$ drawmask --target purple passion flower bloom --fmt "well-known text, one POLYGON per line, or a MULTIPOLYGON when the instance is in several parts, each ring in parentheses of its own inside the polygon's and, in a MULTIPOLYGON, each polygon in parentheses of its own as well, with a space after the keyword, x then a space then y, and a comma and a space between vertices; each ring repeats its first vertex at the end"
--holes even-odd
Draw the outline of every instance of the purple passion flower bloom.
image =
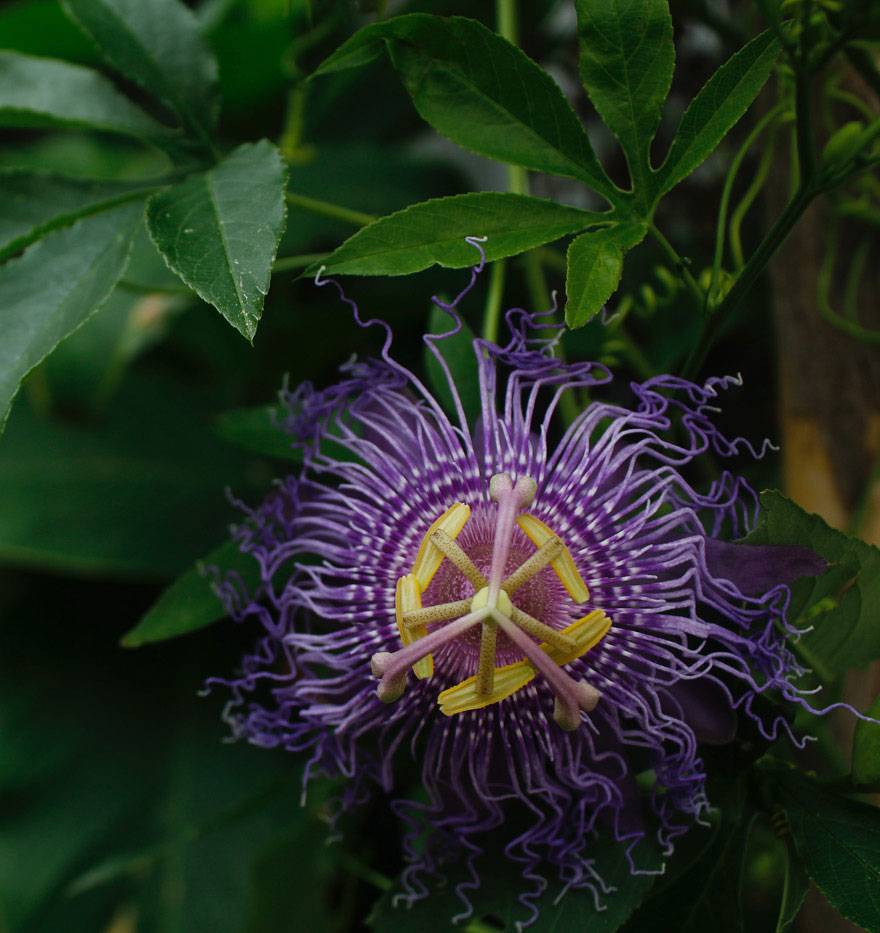
MULTIPOLYGON (((406 887, 412 899, 425 892, 420 875, 463 853, 472 869, 482 834, 503 824, 515 807, 526 826, 512 833, 504 850, 540 894, 539 866, 550 866, 567 886, 601 888, 589 855, 597 831, 611 832, 629 851, 650 832, 665 849, 709 808, 698 744, 730 742, 740 715, 753 718, 768 739, 787 727, 783 718, 765 722, 752 704, 767 691, 798 701, 791 679, 800 670, 785 645, 789 579, 824 570, 824 562, 806 549, 734 546, 718 536, 741 536, 753 522, 758 502, 745 482, 726 471, 702 493, 685 476, 689 464, 709 450, 722 458, 753 449, 743 440, 727 440, 713 424, 716 396, 731 380, 711 379, 701 386, 665 375, 632 386, 633 407, 594 401, 562 432, 553 419, 562 393, 596 387, 612 378, 602 365, 560 362, 542 316, 508 312, 509 342, 473 341, 482 414, 470 425, 435 335, 424 338, 447 377, 456 412, 451 419, 420 379, 393 359, 388 325, 362 319, 350 301, 359 325, 386 328, 382 357, 346 365, 342 381, 321 392, 306 384, 283 396, 289 411, 285 426, 305 460, 234 532, 241 549, 259 561, 263 583, 252 593, 230 578, 221 587, 234 618, 257 621, 265 632, 233 681, 227 715, 237 737, 308 754, 307 778, 320 774, 346 778, 341 809, 348 809, 374 785, 393 791, 396 758, 411 754, 420 764, 426 797, 393 804, 406 829, 406 887), (654 791, 640 797, 634 772, 651 768, 656 776, 654 791)), ((460 325, 455 307, 474 282, 451 305, 435 300, 460 325)))

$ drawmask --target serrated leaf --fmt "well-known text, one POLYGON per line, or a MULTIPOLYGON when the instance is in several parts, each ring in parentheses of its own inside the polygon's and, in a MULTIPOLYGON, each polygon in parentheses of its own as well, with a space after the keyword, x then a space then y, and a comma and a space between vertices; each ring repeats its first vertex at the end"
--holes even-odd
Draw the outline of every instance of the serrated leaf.
POLYGON ((880 809, 839 796, 826 790, 802 773, 791 771, 773 771, 770 776, 780 804, 785 811, 790 831, 808 874, 833 906, 844 916, 870 931, 880 930, 880 809))
POLYGON ((156 97, 177 114, 185 128, 194 135, 209 138, 216 122, 218 99, 218 73, 216 59, 201 33, 195 15, 178 0, 63 0, 67 11, 86 33, 92 37, 109 63, 156 97))
POLYGON ((235 542, 229 541, 215 549, 176 579, 160 596, 134 628, 125 634, 121 641, 122 646, 131 648, 165 640, 198 630, 222 619, 226 614, 223 603, 214 590, 212 573, 215 569, 222 577, 231 572, 238 576, 251 592, 259 583, 261 578, 260 566, 252 554, 242 554, 235 542))
POLYGON ((4 334, 0 345, 0 431, 21 381, 58 343, 75 330, 106 300, 127 265, 133 237, 143 212, 142 203, 126 205, 80 221, 71 228, 53 233, 28 249, 24 255, 0 267, 0 330, 4 334))
POLYGON ((650 147, 660 121, 662 108, 671 84, 675 56, 672 38, 672 24, 667 0, 575 0, 578 22, 581 78, 594 106, 621 146, 626 156, 637 203, 646 215, 649 209, 650 172, 650 147))
POLYGON ((552 78, 515 46, 472 19, 461 17, 443 18, 415 12, 363 28, 322 64, 315 74, 325 74, 363 64, 373 59, 383 41, 421 116, 437 130, 457 144, 481 155, 553 175, 572 177, 587 183, 613 203, 618 202, 617 190, 598 163, 581 122, 552 78))
MULTIPOLYGON (((430 340, 448 366, 450 376, 458 394, 468 423, 473 426, 481 413, 481 403, 477 362, 473 344, 475 335, 469 325, 462 318, 459 333, 430 340)), ((425 365, 430 387, 452 417, 456 414, 454 398, 444 369, 430 348, 426 346, 424 352, 425 365)), ((454 322, 448 314, 436 305, 432 305, 427 333, 433 335, 446 335, 454 329, 454 322)))
POLYGON ((569 327, 574 328, 582 326, 598 313, 616 289, 622 274, 624 253, 644 237, 646 230, 645 225, 621 224, 586 233, 573 240, 568 249, 566 287, 567 300, 566 309, 566 320, 569 327))
POLYGON ((534 905, 540 913, 532 923, 529 912, 515 896, 527 888, 518 865, 505 858, 503 844, 487 849, 494 857, 486 856, 477 861, 480 883, 472 888, 470 871, 461 863, 441 870, 447 881, 407 909, 394 906, 394 897, 401 892, 398 885, 385 893, 374 906, 367 923, 375 933, 396 933, 405 927, 425 933, 445 933, 452 927, 451 918, 463 910, 463 903, 456 894, 456 884, 467 882, 467 894, 475 919, 489 917, 502 923, 505 933, 512 933, 528 920, 528 929, 537 933, 608 933, 617 930, 635 909, 656 880, 655 874, 632 874, 625 847, 616 842, 603 839, 592 842, 589 856, 592 868, 606 886, 598 897, 589 889, 563 891, 562 884, 552 876, 552 869, 546 868, 548 885, 534 905))
POLYGON ((0 50, 0 125, 27 126, 59 125, 94 128, 145 138, 169 137, 171 132, 119 93, 111 82, 94 70, 66 62, 0 50))
POLYGON ((254 336, 269 286, 272 266, 285 221, 284 189, 286 172, 280 153, 270 142, 264 141, 240 146, 218 165, 208 171, 192 175, 179 184, 152 197, 147 206, 147 222, 151 237, 171 268, 202 298, 213 305, 249 342, 254 336))
POLYGON ((880 783, 880 723, 880 695, 865 714, 876 722, 869 722, 860 719, 856 725, 853 745, 852 766, 852 780, 857 783, 880 783))
POLYGON ((79 218, 102 211, 125 201, 147 195, 154 186, 135 182, 100 181, 25 170, 0 171, 0 259, 16 252, 53 230, 70 224, 79 218))
POLYGON ((603 215, 562 205, 549 200, 503 192, 475 192, 422 202, 378 220, 355 233, 322 262, 327 272, 332 274, 401 275, 423 270, 434 264, 454 268, 472 266, 479 260, 479 253, 473 245, 465 241, 466 237, 487 237, 482 246, 489 261, 513 255, 605 221, 603 215))
POLYGON ((740 119, 766 82, 779 53, 780 45, 771 29, 753 39, 719 68, 691 102, 684 114, 666 160, 657 172, 653 185, 656 190, 655 198, 667 192, 698 167, 707 156, 713 151, 736 122, 740 119))
POLYGON ((801 636, 799 643, 808 662, 820 677, 838 676, 850 666, 863 664, 880 657, 880 626, 876 626, 875 608, 880 602, 880 550, 829 526, 821 517, 808 513, 777 491, 765 491, 760 497, 762 511, 758 525, 744 540, 748 543, 761 544, 799 545, 808 547, 832 564, 823 576, 801 578, 792 584, 789 620, 813 628, 801 636))

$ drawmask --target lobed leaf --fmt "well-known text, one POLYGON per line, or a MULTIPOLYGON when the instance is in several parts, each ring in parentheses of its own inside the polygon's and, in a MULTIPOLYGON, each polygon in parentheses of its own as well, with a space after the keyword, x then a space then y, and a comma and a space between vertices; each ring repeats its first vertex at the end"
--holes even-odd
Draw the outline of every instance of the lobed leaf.
POLYGON ((257 143, 239 146, 226 159, 210 170, 192 175, 182 182, 153 196, 147 205, 147 220, 150 236, 170 267, 202 298, 213 305, 239 332, 252 342, 269 286, 272 266, 283 229, 286 211, 284 202, 285 168, 280 154, 274 145, 264 140, 257 143))
POLYGON ((619 224, 583 234, 573 241, 568 249, 566 287, 567 300, 566 309, 566 320, 569 327, 574 328, 582 326, 598 313, 616 289, 622 274, 624 253, 644 237, 647 228, 642 224, 619 224))
POLYGON ((829 901, 841 914, 868 930, 880 930, 880 809, 839 796, 825 789, 802 773, 782 770, 771 772, 771 779, 779 801, 785 812, 791 834, 808 874, 829 901))
POLYGON ((696 169, 717 146, 732 127, 742 116, 766 82, 779 54, 780 44, 771 29, 753 39, 719 68, 692 101, 682 117, 677 133, 664 163, 657 172, 653 185, 656 190, 655 199, 667 192, 696 169))
POLYGON ((216 122, 219 100, 217 63, 199 28, 195 15, 178 0, 64 0, 64 5, 70 15, 95 42, 108 62, 160 100, 176 113, 187 130, 198 137, 210 138, 216 122))
POLYGON ((662 108, 670 89, 675 55, 672 37, 672 23, 667 0, 575 0, 578 22, 581 76, 592 103, 623 149, 626 156, 637 203, 646 216, 650 208, 649 197, 651 183, 650 148, 660 120, 662 108))
POLYGON ((27 126, 60 125, 93 128, 145 138, 169 137, 172 131, 155 120, 117 91, 112 83, 95 70, 66 62, 0 50, 0 125, 27 126))
POLYGON ((100 212, 123 202, 146 196, 154 186, 138 182, 101 181, 26 170, 0 170, 0 259, 5 258, 54 230, 68 225, 83 217, 100 212))
POLYGON ((489 261, 517 254, 604 221, 604 215, 562 205, 552 201, 512 193, 492 192, 474 192, 420 203, 380 219, 358 231, 333 252, 322 264, 331 274, 401 275, 423 270, 434 264, 458 269, 476 264, 479 258, 478 250, 464 239, 469 236, 487 238, 482 246, 489 261))
POLYGON ((102 305, 123 273, 129 258, 133 237, 143 213, 143 203, 122 206, 80 221, 70 228, 53 233, 26 251, 24 255, 0 267, 0 328, 4 336, 0 344, 0 431, 21 381, 57 344, 75 330, 102 305))
POLYGON ((484 156, 554 175, 572 177, 587 183, 613 203, 619 202, 617 190, 596 159, 583 125, 552 78, 518 48, 474 20, 462 17, 443 18, 417 12, 367 26, 345 43, 314 72, 317 76, 361 65, 375 58, 384 43, 421 116, 442 134, 463 147, 484 156))

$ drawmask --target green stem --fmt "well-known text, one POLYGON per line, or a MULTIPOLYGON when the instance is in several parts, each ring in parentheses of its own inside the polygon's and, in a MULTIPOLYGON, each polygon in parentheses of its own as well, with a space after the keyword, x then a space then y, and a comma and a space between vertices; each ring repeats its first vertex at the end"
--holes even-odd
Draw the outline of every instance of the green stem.
POLYGON ((705 321, 699 341, 687 360, 683 373, 684 378, 693 378, 702 365, 720 328, 728 321, 815 196, 812 187, 801 187, 797 192, 754 253, 724 299, 712 315, 705 321))
POLYGON ((738 274, 743 270, 745 264, 741 236, 741 226, 745 216, 757 198, 769 174, 775 150, 776 138, 775 132, 763 152, 752 181, 732 214, 729 229, 731 255, 733 260, 734 267, 738 274))
POLYGON ((699 308, 702 312, 705 302, 705 296, 702 290, 690 272, 683 260, 653 223, 648 228, 649 233, 662 249, 682 278, 688 290, 699 308))
POLYGON ((272 274, 308 267, 327 258, 331 254, 327 253, 309 253, 277 258, 273 266, 272 274))
POLYGON ((497 344, 506 268, 505 260, 497 260, 491 264, 489 286, 484 313, 483 338, 497 344))
POLYGON ((320 200, 292 192, 287 192, 284 197, 289 206, 302 209, 308 212, 342 221, 360 227, 370 224, 376 220, 375 216, 320 200))

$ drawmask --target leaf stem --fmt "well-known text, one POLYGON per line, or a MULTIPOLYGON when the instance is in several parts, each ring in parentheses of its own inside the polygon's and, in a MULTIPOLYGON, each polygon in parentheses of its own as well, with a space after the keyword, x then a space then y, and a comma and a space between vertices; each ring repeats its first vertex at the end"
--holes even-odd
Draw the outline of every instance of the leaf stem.
POLYGON ((309 253, 277 258, 273 266, 272 274, 304 268, 308 267, 317 262, 320 262, 328 257, 331 253, 309 253))
POLYGON ((655 224, 651 223, 648 228, 648 232, 659 245, 681 277, 701 312, 704 310, 705 300, 705 295, 689 270, 685 262, 661 233, 655 224))
POLYGON ((301 209, 311 213, 340 220, 358 227, 367 225, 377 220, 375 216, 289 191, 285 195, 285 200, 289 206, 301 209))
POLYGON ((504 288, 506 265, 505 260, 497 260, 491 264, 489 286, 484 313, 484 320, 482 336, 493 343, 497 343, 501 308, 504 288))

